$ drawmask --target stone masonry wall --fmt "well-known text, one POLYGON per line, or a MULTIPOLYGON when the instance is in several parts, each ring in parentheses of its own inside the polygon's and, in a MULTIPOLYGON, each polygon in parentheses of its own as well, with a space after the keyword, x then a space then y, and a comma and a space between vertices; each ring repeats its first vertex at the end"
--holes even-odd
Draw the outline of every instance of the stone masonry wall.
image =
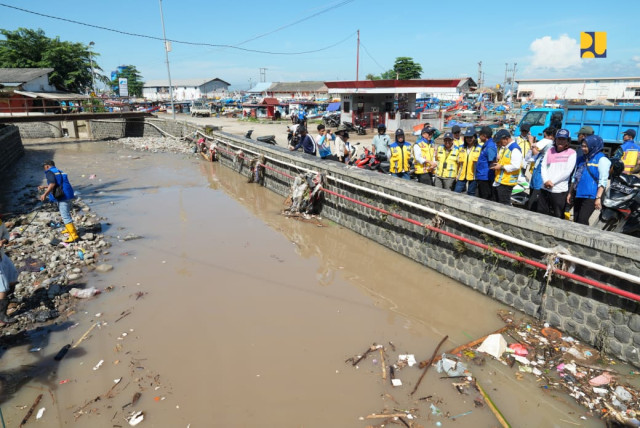
MULTIPOLYGON (((640 366, 640 357, 637 350, 640 345, 640 306, 637 302, 561 277, 544 278, 544 271, 397 219, 327 194, 323 205, 322 216, 359 233, 420 263, 459 281, 477 291, 560 328, 567 333, 607 351, 625 361, 640 366)), ((486 228, 548 248, 561 246, 577 257, 635 275, 640 275, 640 239, 608 232, 455 193, 332 162, 220 132, 213 133, 224 149, 225 142, 245 150, 261 153, 275 159, 324 173, 332 177, 441 211, 486 228)), ((443 220, 418 209, 328 180, 326 188, 386 210, 479 242, 546 264, 544 254, 490 236, 448 220, 443 220)), ((639 294, 640 286, 581 266, 576 266, 574 273, 639 294)), ((290 180, 267 169, 263 185, 285 197, 290 192, 290 180)), ((220 163, 245 175, 249 174, 248 162, 220 152, 220 163)), ((270 167, 295 175, 300 172, 276 162, 266 161, 270 167)))
POLYGON ((24 149, 20 135, 19 129, 15 126, 11 125, 7 126, 0 126, 0 176, 4 174, 20 157, 24 155, 24 149))
POLYGON ((164 135, 159 129, 175 137, 185 137, 192 133, 199 128, 189 123, 169 120, 157 119, 147 119, 143 120, 135 119, 114 119, 112 120, 96 120, 88 121, 88 125, 93 139, 97 140, 118 138, 133 137, 163 136, 164 135))
POLYGON ((57 121, 53 121, 49 122, 28 122, 15 124, 16 127, 19 128, 20 136, 25 139, 32 138, 58 138, 63 136, 61 122, 57 121))

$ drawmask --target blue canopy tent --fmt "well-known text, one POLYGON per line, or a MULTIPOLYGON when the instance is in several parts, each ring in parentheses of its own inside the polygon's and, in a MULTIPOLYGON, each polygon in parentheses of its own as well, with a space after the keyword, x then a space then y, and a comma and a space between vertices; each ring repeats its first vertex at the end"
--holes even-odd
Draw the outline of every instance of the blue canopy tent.
POLYGON ((329 104, 326 110, 328 112, 336 111, 340 110, 341 102, 333 102, 329 104))

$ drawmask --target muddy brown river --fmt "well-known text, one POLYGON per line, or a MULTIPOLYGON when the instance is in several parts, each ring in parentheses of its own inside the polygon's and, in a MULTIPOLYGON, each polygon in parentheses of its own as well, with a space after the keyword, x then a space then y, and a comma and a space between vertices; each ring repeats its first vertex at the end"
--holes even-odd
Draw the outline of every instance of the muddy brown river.
MULTIPOLYGON (((355 368, 344 360, 361 353, 374 342, 386 345, 389 365, 401 353, 414 354, 419 361, 430 357, 441 338, 450 336, 442 350, 469 342, 505 325, 495 313, 507 307, 327 220, 322 227, 281 216, 284 198, 256 185, 227 168, 184 155, 137 153, 110 143, 31 143, 13 178, 4 184, 4 190, 41 181, 41 160, 52 156, 93 210, 112 223, 105 231, 114 244, 102 259, 116 268, 107 274, 87 273, 85 283, 104 289, 113 284, 113 290, 80 304, 76 313, 53 330, 39 352, 29 352, 31 345, 10 348, 1 355, 0 364, 5 395, 0 405, 6 426, 17 427, 38 394, 44 394, 36 410, 46 408, 40 420, 33 415, 27 426, 129 427, 124 418, 133 410, 146 413, 139 427, 364 427, 379 424, 382 420, 361 420, 368 415, 394 409, 415 409, 414 426, 499 427, 488 406, 474 407, 477 391, 462 395, 432 367, 414 397, 409 396, 422 370, 406 367, 395 374, 404 384, 395 388, 382 379, 380 354, 372 354, 355 368), (53 364, 53 356, 67 343, 77 342, 97 322, 101 322, 61 362, 53 364), (431 413, 431 403, 452 416, 461 414, 456 420, 431 413), (117 240, 130 232, 144 238, 125 242, 117 240), (142 393, 138 402, 127 406, 136 392, 142 393)), ((587 412, 566 395, 542 391, 532 375, 518 380, 513 369, 487 358, 486 365, 469 367, 513 427, 600 426, 599 420, 579 418, 587 412)))

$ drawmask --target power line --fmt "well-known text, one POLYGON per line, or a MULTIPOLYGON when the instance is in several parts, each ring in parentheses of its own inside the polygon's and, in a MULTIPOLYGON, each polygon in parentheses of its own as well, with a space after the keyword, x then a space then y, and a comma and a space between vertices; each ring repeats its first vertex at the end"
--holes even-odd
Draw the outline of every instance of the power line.
POLYGON ((386 69, 378 63, 375 59, 369 52, 367 48, 361 43, 360 44, 363 48, 365 52, 374 62, 374 63, 378 65, 383 72, 387 71, 387 69, 386 69))
POLYGON ((282 26, 268 32, 255 36, 237 44, 236 46, 239 46, 277 32, 300 23, 324 13, 335 8, 338 8, 343 6, 356 0, 346 0, 334 5, 332 5, 313 14, 288 24, 282 26))
MULTIPOLYGON (((172 43, 196 46, 200 46, 217 47, 235 49, 247 52, 268 54, 273 55, 299 55, 320 52, 334 47, 346 41, 357 33, 355 31, 343 39, 331 45, 321 48, 312 50, 295 52, 281 52, 267 51, 244 48, 233 45, 205 43, 206 42, 196 42, 182 41, 170 39, 165 39, 172 43)), ((134 37, 144 38, 153 40, 166 41, 163 38, 141 34, 123 31, 101 26, 77 21, 45 14, 2 3, 0 3, 1 6, 31 14, 84 26, 134 37)))

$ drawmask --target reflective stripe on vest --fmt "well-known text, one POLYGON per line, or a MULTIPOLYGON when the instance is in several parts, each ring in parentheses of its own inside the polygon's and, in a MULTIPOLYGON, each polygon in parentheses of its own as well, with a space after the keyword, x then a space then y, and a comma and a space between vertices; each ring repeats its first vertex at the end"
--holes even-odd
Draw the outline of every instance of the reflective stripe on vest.
POLYGON ((448 152, 446 151, 444 146, 439 146, 437 152, 437 160, 438 164, 436 174, 436 176, 443 178, 452 178, 456 177, 458 169, 457 156, 458 158, 458 150, 455 146, 448 152))
POLYGON ((633 168, 637 165, 639 152, 636 150, 629 150, 624 152, 621 161, 625 164, 624 173, 630 174, 633 168))
POLYGON ((466 147, 461 147, 458 155, 459 171, 457 178, 459 180, 464 180, 468 181, 475 180, 475 169, 482 147, 476 144, 469 152, 466 147))
MULTIPOLYGON (((525 163, 524 157, 531 149, 531 145, 528 139, 522 138, 524 137, 519 136, 517 142, 523 156, 522 159, 522 167, 523 169, 526 165, 526 161, 525 163)), ((533 169, 532 167, 531 170, 533 169)))
POLYGON ((514 170, 515 171, 507 172, 504 168, 505 165, 511 165, 511 157, 514 150, 520 150, 519 146, 514 142, 508 146, 500 149, 498 153, 497 163, 503 167, 500 170, 500 174, 495 177, 495 182, 506 185, 513 186, 517 183, 517 180, 520 172, 519 168, 514 170))
POLYGON ((409 172, 409 160, 411 156, 411 148, 410 144, 406 143, 401 145, 394 143, 390 147, 391 154, 390 165, 390 172, 396 174, 394 173, 409 172))
MULTIPOLYGON (((428 161, 434 161, 434 152, 433 147, 429 144, 423 141, 420 141, 415 144, 420 148, 422 158, 428 161)), ((423 164, 416 162, 415 165, 415 174, 423 174, 426 172, 433 172, 433 168, 429 165, 425 168, 423 164)))
MULTIPOLYGON (((598 181, 600 177, 598 167, 600 159, 605 155, 601 152, 595 155, 587 164, 585 169, 582 174, 580 180, 576 185, 576 198, 582 198, 595 199, 599 185, 598 181), (589 171, 585 170, 589 168, 589 171)), ((576 168, 576 169, 583 163, 584 159, 576 168)))

